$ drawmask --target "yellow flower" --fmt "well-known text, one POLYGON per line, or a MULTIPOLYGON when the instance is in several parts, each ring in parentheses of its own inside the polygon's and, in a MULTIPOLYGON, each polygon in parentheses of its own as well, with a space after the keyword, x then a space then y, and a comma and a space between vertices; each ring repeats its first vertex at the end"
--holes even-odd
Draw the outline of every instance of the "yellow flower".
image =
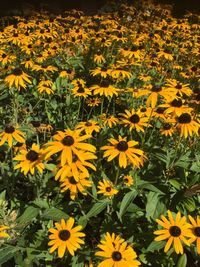
POLYGON ((124 125, 129 126, 130 131, 135 130, 138 132, 142 131, 143 133, 144 131, 144 127, 147 127, 148 125, 149 118, 144 116, 140 111, 135 111, 133 108, 131 111, 125 110, 125 114, 121 113, 120 114, 122 117, 120 121, 120 124, 126 124, 124 125))
POLYGON ((8 127, 7 125, 2 133, 0 133, 0 146, 1 146, 6 142, 8 142, 9 147, 12 147, 13 143, 13 140, 20 143, 24 143, 25 141, 23 132, 19 131, 21 130, 16 129, 12 126, 8 125, 8 127))
POLYGON ((100 96, 104 95, 106 97, 113 97, 113 95, 116 95, 117 97, 119 90, 120 92, 120 90, 111 85, 110 86, 108 81, 104 81, 99 85, 94 85, 89 88, 93 91, 93 95, 95 95, 99 94, 100 96))
POLYGON ((99 190, 96 192, 99 194, 104 194, 102 195, 110 197, 118 193, 118 190, 114 188, 114 187, 111 181, 107 180, 108 179, 103 179, 103 183, 102 181, 99 182, 97 187, 98 187, 99 190))
POLYGON ((9 237, 9 233, 8 235, 5 231, 9 229, 9 227, 8 226, 0 225, 0 239, 3 238, 8 238, 9 237))
POLYGON ((12 74, 8 75, 5 79, 5 82, 8 83, 9 88, 13 87, 14 85, 19 91, 20 89, 21 88, 25 88, 26 86, 25 82, 29 83, 30 85, 31 83, 31 82, 29 78, 30 76, 23 72, 20 68, 17 68, 13 70, 12 74))
POLYGON ((64 219, 61 219, 60 223, 55 223, 55 228, 50 228, 49 231, 51 233, 49 236, 50 241, 48 243, 49 246, 51 246, 50 251, 50 253, 53 253, 57 248, 58 250, 58 257, 61 258, 63 257, 66 251, 67 250, 73 257, 75 251, 82 246, 79 246, 85 243, 84 242, 81 238, 85 236, 85 234, 79 231, 83 228, 80 226, 73 227, 75 222, 74 218, 70 217, 66 222, 64 219))
POLYGON ((138 143, 138 142, 132 140, 127 142, 126 140, 127 138, 126 137, 122 138, 123 137, 119 136, 118 140, 112 138, 108 140, 112 145, 113 146, 105 146, 101 147, 101 150, 106 150, 104 153, 103 157, 108 157, 107 161, 111 161, 112 160, 116 157, 119 156, 119 166, 125 168, 129 165, 131 164, 139 168, 142 164, 142 160, 140 156, 143 156, 144 154, 145 153, 141 150, 133 147, 139 144, 138 143))
POLYGON ((74 200, 79 192, 84 195, 87 195, 86 189, 88 188, 86 187, 91 187, 92 185, 92 181, 91 181, 86 177, 84 173, 79 173, 79 175, 77 179, 75 181, 75 179, 72 174, 73 173, 69 173, 67 177, 63 180, 59 181, 61 182, 60 187, 61 185, 61 192, 64 192, 68 190, 70 191, 70 197, 73 201, 74 200))
POLYGON ((195 241, 196 241, 197 247, 197 253, 200 254, 200 217, 198 216, 197 215, 197 220, 195 221, 193 217, 189 215, 188 217, 191 223, 191 228, 193 235, 194 236, 190 238, 189 241, 190 244, 194 242, 195 241))
POLYGON ((98 246, 101 250, 95 253, 96 256, 99 256, 105 258, 102 262, 97 265, 97 267, 123 267, 128 266, 133 267, 137 267, 141 264, 137 259, 136 261, 137 255, 133 248, 123 239, 118 235, 116 235, 113 233, 111 234, 107 232, 104 237, 104 238, 98 246))
POLYGON ((70 165, 72 164, 73 158, 73 153, 78 156, 78 157, 81 161, 81 156, 82 154, 78 151, 88 151, 93 153, 97 150, 96 149, 93 145, 86 143, 81 142, 91 137, 90 135, 86 135, 80 136, 80 130, 77 130, 73 131, 67 128, 64 132, 60 131, 58 131, 56 135, 52 136, 55 140, 56 141, 51 141, 47 143, 47 147, 44 151, 45 155, 46 153, 45 159, 49 158, 50 157, 54 154, 61 152, 61 166, 64 166, 66 162, 70 165))
POLYGON ((39 92, 41 93, 46 92, 47 94, 51 94, 54 93, 53 88, 52 90, 53 82, 49 80, 45 80, 40 82, 39 83, 37 87, 39 92))
POLYGON ((78 157, 78 156, 73 153, 72 156, 72 163, 71 165, 67 164, 61 167, 57 172, 55 176, 56 181, 57 180, 60 179, 61 181, 65 179, 68 175, 69 177, 69 173, 77 180, 79 179, 80 173, 84 174, 85 177, 89 177, 89 173, 87 169, 87 166, 95 171, 96 171, 96 167, 91 163, 87 161, 93 159, 97 159, 97 156, 92 153, 88 152, 79 151, 80 160, 78 157))
POLYGON ((90 120, 86 122, 79 122, 77 126, 76 125, 76 129, 78 129, 82 131, 85 131, 85 133, 90 135, 94 132, 99 132, 101 128, 98 124, 98 123, 92 120, 90 120))
POLYGON ((167 252, 170 248, 172 244, 172 242, 176 253, 179 254, 183 254, 183 247, 182 242, 186 244, 188 246, 190 246, 190 242, 184 237, 193 237, 191 230, 191 226, 190 224, 186 222, 186 218, 184 215, 182 218, 180 212, 178 212, 175 219, 173 217, 171 211, 168 210, 168 215, 169 221, 165 216, 161 215, 161 220, 156 218, 156 222, 164 228, 164 229, 154 231, 154 235, 159 235, 153 240, 158 241, 160 241, 168 239, 163 252, 167 252))
POLYGON ((125 185, 128 186, 130 186, 134 184, 134 180, 132 176, 128 175, 124 175, 126 176, 123 176, 123 180, 125 185))
POLYGON ((195 133, 196 135, 200 134, 198 132, 200 125, 199 123, 193 120, 192 116, 188 113, 183 113, 178 117, 176 118, 177 122, 177 127, 180 131, 181 137, 188 138, 186 137, 191 136, 195 133))
POLYGON ((42 163, 43 157, 43 150, 40 149, 38 145, 35 144, 34 143, 29 151, 25 148, 20 150, 20 154, 14 157, 14 160, 19 161, 21 162, 15 166, 14 169, 18 169, 21 168, 21 170, 26 176, 29 171, 32 175, 36 172, 35 171, 36 167, 40 173, 42 173, 44 169, 44 164, 42 163))

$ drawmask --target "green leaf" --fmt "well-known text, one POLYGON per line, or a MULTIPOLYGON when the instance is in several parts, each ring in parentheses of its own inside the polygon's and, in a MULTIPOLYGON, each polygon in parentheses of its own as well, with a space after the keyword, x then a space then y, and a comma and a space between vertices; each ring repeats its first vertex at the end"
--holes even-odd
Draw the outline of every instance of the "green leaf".
POLYGON ((54 164, 45 164, 45 169, 50 170, 48 171, 53 171, 56 167, 56 165, 54 164))
POLYGON ((19 248, 17 247, 15 247, 7 245, 5 246, 0 248, 0 266, 4 263, 6 262, 14 256, 17 251, 19 251, 19 248))
POLYGON ((164 241, 152 241, 148 247, 147 247, 146 251, 150 252, 148 251, 154 252, 155 250, 159 250, 163 248, 165 246, 166 242, 164 241))
POLYGON ((32 202, 32 203, 40 208, 48 209, 49 207, 49 205, 46 199, 41 199, 37 198, 37 199, 32 202))
POLYGON ((53 207, 54 208, 51 208, 47 210, 42 214, 42 218, 44 219, 48 219, 56 221, 58 221, 62 219, 68 219, 69 217, 66 213, 58 209, 53 207))
POLYGON ((143 184, 139 187, 142 189, 146 189, 150 191, 156 192, 161 194, 165 194, 163 192, 153 185, 149 183, 144 183, 146 184, 143 184))
POLYGON ((155 220, 157 218, 166 211, 166 207, 163 201, 162 197, 159 193, 153 192, 149 192, 148 196, 147 197, 146 214, 147 219, 151 219, 155 220))
POLYGON ((94 217, 96 216, 100 213, 107 207, 110 202, 110 200, 106 200, 104 201, 103 201, 95 203, 86 215, 87 219, 92 218, 90 217, 94 217))
POLYGON ((29 223, 31 221, 36 218, 39 212, 39 208, 33 207, 34 206, 30 206, 28 207, 27 207, 23 214, 19 217, 17 221, 19 222, 17 223, 24 224, 29 223))
POLYGON ((122 217, 125 213, 129 206, 135 198, 137 195, 138 194, 136 190, 134 188, 133 190, 127 193, 123 198, 121 203, 120 208, 118 215, 119 219, 122 220, 122 217))
POLYGON ((170 179, 169 182, 173 187, 179 190, 180 190, 181 186, 181 184, 175 179, 170 179))
POLYGON ((187 256, 185 253, 179 257, 176 267, 186 267, 187 265, 187 256))
POLYGON ((86 226, 87 224, 87 216, 81 216, 78 221, 78 225, 81 225, 82 227, 83 230, 86 226))
POLYGON ((186 209, 190 212, 193 212, 194 211, 196 207, 195 202, 193 198, 188 198, 184 200, 183 201, 182 203, 186 209))

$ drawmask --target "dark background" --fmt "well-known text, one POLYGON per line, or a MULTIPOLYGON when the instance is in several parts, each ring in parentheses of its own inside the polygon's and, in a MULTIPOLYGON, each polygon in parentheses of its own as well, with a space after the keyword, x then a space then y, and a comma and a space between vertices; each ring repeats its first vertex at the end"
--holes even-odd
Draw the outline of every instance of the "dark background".
MULTIPOLYGON (((84 10, 88 14, 94 14, 98 12, 99 8, 106 4, 107 0, 6 0, 1 0, 0 11, 0 16, 9 15, 13 15, 18 11, 24 9, 33 8, 37 10, 46 9, 53 13, 61 13, 65 10, 68 10, 74 8, 84 10)), ((173 15, 177 16, 181 16, 187 11, 198 13, 200 12, 200 0, 155 0, 155 2, 160 3, 169 3, 174 5, 173 15)), ((134 2, 134 0, 126 0, 130 4, 134 2)), ((115 0, 118 1, 120 0, 115 0)))

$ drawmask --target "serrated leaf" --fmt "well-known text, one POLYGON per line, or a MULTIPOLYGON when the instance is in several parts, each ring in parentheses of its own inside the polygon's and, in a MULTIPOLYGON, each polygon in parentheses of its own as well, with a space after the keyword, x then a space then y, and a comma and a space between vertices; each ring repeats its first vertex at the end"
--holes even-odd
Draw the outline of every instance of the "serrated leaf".
POLYGON ((186 267, 187 265, 187 256, 185 253, 179 257, 176 267, 186 267))
POLYGON ((104 201, 98 202, 94 204, 90 210, 86 215, 87 219, 92 218, 90 217, 94 217, 96 216, 106 208, 110 202, 111 201, 106 200, 104 201))
POLYGON ((24 212, 18 219, 18 221, 17 219, 18 223, 23 224, 29 223, 31 221, 36 218, 39 212, 39 208, 34 207, 32 206, 28 206, 24 212))
POLYGON ((119 219, 122 220, 122 217, 125 213, 129 206, 135 198, 137 195, 138 194, 136 190, 134 188, 133 190, 127 193, 123 198, 121 203, 120 208, 118 215, 119 219))
POLYGON ((68 219, 69 217, 66 213, 58 209, 53 207, 54 208, 51 208, 47 210, 42 214, 42 218, 45 219, 51 220, 58 221, 62 219, 68 219))

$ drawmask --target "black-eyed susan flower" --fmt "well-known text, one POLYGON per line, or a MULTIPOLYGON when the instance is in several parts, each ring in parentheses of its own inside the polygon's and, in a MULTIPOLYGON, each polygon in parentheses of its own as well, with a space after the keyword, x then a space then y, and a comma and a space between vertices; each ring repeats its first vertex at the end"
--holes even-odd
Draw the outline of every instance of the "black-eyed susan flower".
POLYGON ((24 72, 19 68, 15 68, 10 75, 9 75, 3 80, 8 84, 9 88, 10 88, 14 86, 19 90, 22 88, 26 88, 26 83, 24 82, 26 82, 30 84, 32 83, 30 79, 29 80, 30 76, 24 72))
POLYGON ((99 267, 126 267, 124 266, 136 267, 140 265, 141 263, 136 259, 137 255, 132 246, 127 243, 124 239, 114 233, 111 234, 107 232, 102 240, 98 246, 101 250, 95 253, 95 255, 101 257, 105 258, 102 262, 97 265, 99 267))
POLYGON ((91 91, 92 89, 93 95, 98 95, 102 96, 104 95, 106 97, 113 97, 115 95, 117 96, 119 91, 121 91, 115 87, 111 85, 110 85, 108 81, 102 81, 100 85, 94 85, 90 87, 91 91))
POLYGON ((163 135, 167 137, 168 136, 172 136, 175 131, 174 123, 166 122, 162 125, 162 126, 160 130, 161 135, 163 135))
POLYGON ((80 160, 81 160, 81 153, 79 153, 80 150, 84 151, 88 151, 93 153, 97 150, 96 149, 93 145, 86 143, 81 142, 83 141, 90 138, 92 136, 88 135, 82 135, 81 137, 80 133, 81 131, 77 129, 73 131, 67 128, 64 132, 60 131, 57 132, 53 137, 55 141, 49 141, 47 144, 47 148, 45 148, 44 152, 46 155, 45 157, 46 159, 57 153, 61 152, 61 166, 64 166, 66 162, 70 165, 72 164, 73 156, 73 154, 77 155, 80 160))
POLYGON ((134 180, 132 176, 130 175, 124 175, 123 177, 123 181, 125 185, 130 187, 130 186, 134 184, 134 180))
POLYGON ((87 188, 92 186, 92 181, 87 178, 84 173, 79 173, 79 175, 76 180, 75 177, 71 174, 73 173, 69 173, 67 177, 65 179, 60 181, 61 192, 64 192, 68 190, 70 191, 70 197, 73 201, 75 199, 78 193, 80 193, 84 195, 87 195, 87 188))
POLYGON ((194 134, 198 135, 198 132, 200 125, 199 123, 195 121, 190 113, 183 113, 178 117, 176 119, 177 123, 177 127, 180 132, 181 137, 187 138, 188 136, 192 136, 194 134))
POLYGON ((75 97, 82 97, 86 98, 90 95, 92 94, 90 89, 85 86, 84 86, 81 84, 76 85, 78 86, 74 86, 73 90, 72 88, 72 93, 74 96, 75 97))
POLYGON ((191 230, 191 226, 190 224, 186 222, 186 218, 185 216, 181 217, 181 213, 179 211, 176 215, 176 217, 174 220, 172 213, 168 210, 168 220, 164 215, 160 215, 162 220, 158 219, 155 221, 165 229, 155 230, 154 233, 155 235, 159 235, 155 238, 155 241, 160 241, 168 239, 164 249, 164 252, 168 252, 168 251, 173 244, 174 249, 177 254, 183 254, 183 243, 187 245, 188 246, 190 246, 190 242, 188 241, 187 237, 193 237, 191 230))
POLYGON ((50 95, 50 94, 54 93, 54 90, 52 89, 53 83, 51 80, 42 80, 44 81, 40 81, 37 87, 37 88, 39 92, 40 93, 44 93, 44 92, 50 95))
POLYGON ((132 73, 126 70, 124 70, 120 68, 116 68, 116 69, 111 70, 110 75, 112 78, 118 78, 116 79, 120 78, 125 79, 125 78, 130 79, 132 77, 132 73))
POLYGON ((43 156, 43 150, 39 148, 40 147, 36 144, 32 144, 30 151, 25 148, 20 150, 20 154, 14 157, 14 160, 19 161, 21 161, 13 168, 16 169, 21 169, 21 173, 22 172, 26 175, 27 175, 29 171, 32 175, 34 174, 36 169, 41 173, 43 172, 44 168, 45 167, 43 162, 42 162, 44 157, 43 156))
POLYGON ((100 98, 96 97, 92 98, 88 98, 86 101, 86 104, 91 107, 95 107, 100 105, 101 101, 100 98))
POLYGON ((97 51, 97 52, 94 56, 94 62, 98 64, 105 63, 106 61, 104 57, 101 52, 102 51, 97 51))
POLYGON ((125 110, 125 113, 120 113, 120 114, 122 117, 120 121, 120 124, 124 124, 129 127, 130 131, 135 130, 138 132, 142 131, 143 133, 144 131, 144 127, 146 127, 148 126, 148 122, 149 118, 144 116, 144 113, 142 113, 138 110, 139 111, 135 111, 135 109, 130 110, 132 111, 125 110))
POLYGON ((82 229, 82 226, 78 226, 74 227, 75 219, 71 217, 66 221, 62 218, 60 222, 55 223, 55 228, 50 228, 49 231, 51 233, 49 236, 50 241, 48 243, 49 246, 51 246, 50 251, 50 253, 53 253, 57 248, 58 252, 58 257, 61 258, 63 257, 66 251, 70 253, 73 257, 74 256, 74 252, 81 247, 84 243, 84 242, 81 238, 85 236, 86 235, 82 232, 79 231, 82 229))
POLYGON ((179 97, 175 98, 174 98, 170 100, 167 100, 165 104, 162 104, 158 106, 166 108, 165 109, 165 113, 167 114, 171 114, 175 116, 180 116, 182 113, 191 112, 192 110, 193 109, 183 104, 184 103, 181 98, 177 98, 179 97))
POLYGON ((0 239, 4 238, 8 238, 9 236, 9 234, 5 231, 8 230, 10 227, 4 225, 0 225, 0 239))
POLYGON ((189 84, 184 84, 174 79, 168 79, 166 80, 167 82, 165 86, 166 91, 167 91, 175 95, 179 94, 181 96, 185 95, 189 96, 192 95, 192 91, 189 86, 189 84))
POLYGON ((105 67, 98 67, 95 69, 90 71, 90 72, 92 76, 96 76, 98 75, 102 77, 102 78, 106 78, 110 75, 111 71, 111 70, 105 67))
POLYGON ((197 253, 200 254, 200 218, 198 215, 196 219, 196 221, 192 216, 188 215, 188 217, 191 223, 191 228, 193 235, 194 236, 189 239, 189 243, 192 243, 196 241, 197 249, 197 253))
POLYGON ((119 121, 119 119, 112 115, 108 116, 107 117, 105 113, 104 113, 100 116, 99 117, 103 123, 104 126, 109 126, 107 127, 111 128, 116 125, 119 121))
POLYGON ((85 122, 80 122, 76 125, 76 129, 78 129, 85 132, 85 133, 90 135, 94 132, 99 132, 101 128, 96 121, 90 120, 89 120, 85 122))
POLYGON ((69 177, 69 173, 71 173, 73 177, 77 180, 79 179, 79 175, 82 173, 85 177, 89 177, 89 172, 87 168, 91 168, 92 170, 96 171, 96 167, 90 162, 87 161, 90 160, 97 159, 97 156, 92 153, 88 152, 79 151, 79 155, 81 155, 80 160, 77 155, 73 154, 72 155, 72 164, 70 165, 66 164, 58 170, 55 176, 56 181, 57 180, 60 179, 61 181, 65 179, 68 175, 69 177))
POLYGON ((107 179, 103 179, 103 181, 99 181, 97 188, 100 189, 96 192, 99 194, 103 194, 105 196, 110 197, 118 193, 118 191, 114 186, 112 182, 107 179))
POLYGON ((101 150, 105 150, 103 157, 108 157, 107 161, 112 161, 115 157, 119 157, 119 166, 125 168, 129 165, 131 164, 139 168, 142 163, 141 159, 140 157, 144 155, 143 151, 137 148, 134 147, 138 145, 138 142, 131 140, 132 141, 127 141, 127 137, 122 138, 124 137, 119 136, 117 140, 113 138, 108 139, 108 141, 113 145, 109 146, 105 146, 101 147, 101 150))
POLYGON ((145 89, 140 89, 138 93, 137 92, 137 97, 140 97, 146 95, 148 96, 146 103, 147 107, 150 107, 155 108, 159 99, 159 97, 163 97, 165 98, 171 94, 162 87, 163 86, 157 85, 149 85, 144 88, 145 89))
POLYGON ((13 141, 21 143, 23 143, 25 142, 24 133, 12 126, 11 125, 7 125, 4 130, 4 131, 0 133, 0 146, 1 146, 6 142, 8 142, 9 147, 12 147, 13 143, 13 141))

